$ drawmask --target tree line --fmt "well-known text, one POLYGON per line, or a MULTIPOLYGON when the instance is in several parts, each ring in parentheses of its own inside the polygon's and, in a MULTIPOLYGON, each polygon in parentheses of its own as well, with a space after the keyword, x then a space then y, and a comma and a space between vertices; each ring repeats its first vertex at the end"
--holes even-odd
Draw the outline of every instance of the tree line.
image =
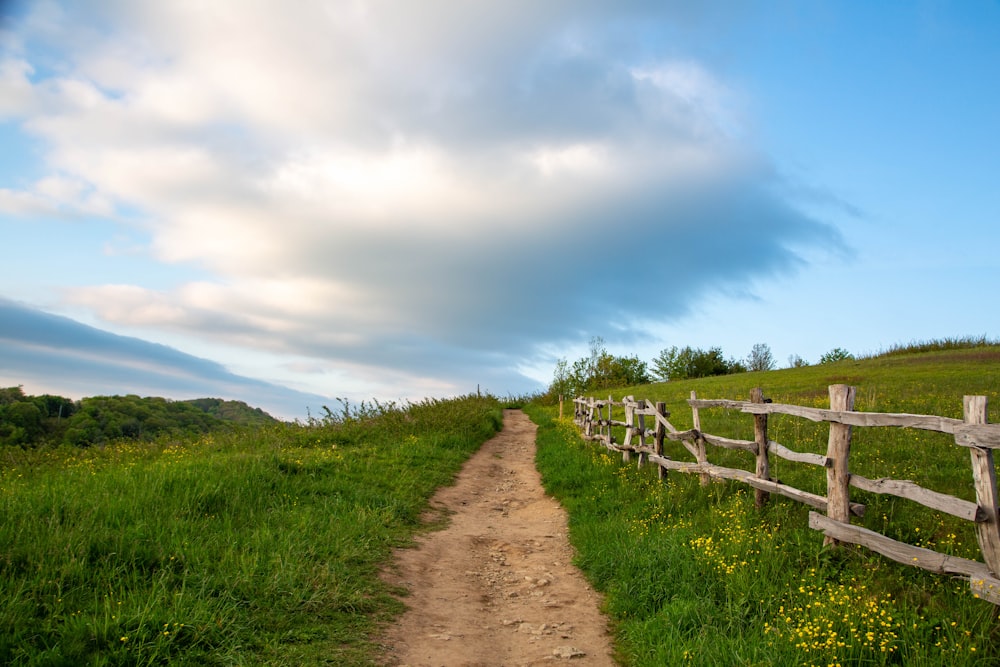
MULTIPOLYGON (((777 367, 777 363, 767 343, 756 343, 745 359, 726 358, 719 346, 705 349, 686 346, 682 348, 675 346, 664 348, 649 364, 635 356, 616 356, 608 353, 603 337, 595 337, 590 340, 589 354, 570 364, 564 357, 557 361, 548 395, 553 398, 560 396, 578 396, 588 392, 617 387, 641 385, 656 381, 663 382, 739 373, 772 370, 777 367)), ((820 357, 819 363, 823 364, 854 358, 850 352, 838 347, 820 357)), ((798 355, 790 355, 788 362, 789 367, 801 367, 811 365, 798 355)))
POLYGON ((77 400, 55 395, 26 395, 21 386, 0 388, 0 444, 27 447, 51 445, 93 446, 123 439, 151 440, 162 435, 201 434, 235 424, 264 424, 276 421, 264 411, 241 402, 212 398, 177 401, 156 397, 140 397, 135 395, 90 397, 77 400))

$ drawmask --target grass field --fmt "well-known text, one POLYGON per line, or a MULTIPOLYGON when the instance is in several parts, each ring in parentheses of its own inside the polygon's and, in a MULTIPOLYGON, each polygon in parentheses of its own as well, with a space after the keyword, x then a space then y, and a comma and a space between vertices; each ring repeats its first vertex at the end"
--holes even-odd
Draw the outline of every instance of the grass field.
POLYGON ((234 665, 371 664, 376 650, 371 641, 373 627, 401 608, 377 575, 395 547, 407 542, 420 525, 418 518, 433 490, 452 479, 461 463, 501 426, 502 412, 496 399, 471 397, 376 410, 310 426, 285 424, 181 442, 123 443, 99 449, 0 449, 0 665, 234 665))
MULTIPOLYGON (((671 473, 667 487, 659 483, 653 466, 638 470, 598 444, 581 442, 571 421, 555 419, 555 409, 532 405, 528 410, 540 425, 538 462, 546 488, 568 508, 579 564, 606 599, 614 623, 621 659, 628 665, 698 664, 703 665, 966 665, 1000 664, 1000 627, 995 606, 972 597, 967 582, 896 564, 857 547, 823 548, 822 534, 807 528, 807 507, 775 495, 763 511, 754 510, 752 489, 735 482, 700 487, 697 475, 671 473)), ((694 389, 700 398, 748 399, 751 387, 760 386, 773 401, 828 408, 827 385, 845 383, 858 387, 856 410, 962 416, 962 395, 981 394, 990 397, 990 421, 1000 421, 1000 347, 984 347, 884 357, 802 368, 624 388, 610 393, 667 402, 671 422, 681 430, 693 426, 686 400, 694 389)), ((974 500, 969 454, 944 435, 905 429, 855 429, 851 457, 852 471, 873 478, 910 479, 935 490, 974 500)), ((981 560, 971 525, 900 499, 852 490, 852 499, 868 504, 862 524, 902 541, 981 560)), ((825 453, 828 426, 786 416, 771 416, 768 437, 795 450, 825 453)), ((735 411, 701 410, 702 430, 724 436, 753 440, 753 418, 735 411)), ((772 475, 790 485, 825 494, 824 470, 772 458, 772 475)), ((709 448, 710 462, 753 470, 753 457, 746 453, 709 448)), ((692 458, 679 444, 671 444, 667 455, 686 461, 692 458)))

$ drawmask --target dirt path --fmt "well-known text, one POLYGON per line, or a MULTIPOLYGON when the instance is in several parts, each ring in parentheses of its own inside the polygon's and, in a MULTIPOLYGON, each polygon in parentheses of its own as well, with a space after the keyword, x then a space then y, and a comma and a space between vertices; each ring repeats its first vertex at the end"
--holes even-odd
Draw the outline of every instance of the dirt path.
POLYGON ((388 664, 412 667, 480 667, 537 665, 566 662, 576 665, 613 666, 606 620, 599 612, 600 599, 571 562, 573 552, 567 540, 566 515, 557 502, 544 494, 534 463, 536 426, 520 411, 507 410, 503 430, 466 463, 454 486, 441 489, 432 500, 432 507, 452 513, 447 529, 423 535, 416 548, 398 551, 395 571, 386 578, 412 592, 404 601, 410 609, 389 630, 385 641, 388 664))

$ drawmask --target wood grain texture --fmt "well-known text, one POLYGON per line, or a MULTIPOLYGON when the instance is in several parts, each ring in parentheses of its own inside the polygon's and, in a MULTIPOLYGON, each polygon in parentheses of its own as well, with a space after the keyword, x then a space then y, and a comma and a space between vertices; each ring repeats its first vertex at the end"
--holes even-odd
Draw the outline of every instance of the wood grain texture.
MULTIPOLYGON (((693 408, 703 408, 718 407, 737 410, 750 414, 783 414, 801 417, 816 422, 824 421, 852 426, 877 427, 901 427, 935 431, 953 434, 964 425, 962 420, 931 415, 920 415, 904 413, 874 413, 847 411, 781 404, 755 404, 751 402, 720 399, 707 400, 699 399, 686 401, 693 408)), ((1000 447, 1000 430, 995 433, 1000 447)))
MULTIPOLYGON (((827 469, 827 492, 828 502, 827 515, 835 521, 850 524, 849 461, 851 442, 851 426, 841 423, 831 423, 828 444, 827 457, 832 463, 827 469)), ((853 410, 856 389, 847 385, 839 384, 829 386, 831 409, 840 412, 853 410)), ((830 545, 836 541, 829 534, 824 542, 830 545)))
POLYGON ((851 486, 873 493, 893 495, 919 503, 927 507, 964 519, 975 522, 981 522, 987 519, 987 512, 976 503, 927 489, 911 481, 882 478, 873 480, 852 473, 849 478, 851 486))
MULTIPOLYGON (((1000 499, 998 495, 996 474, 992 449, 973 447, 969 448, 977 503, 985 512, 984 520, 976 523, 977 538, 986 564, 994 575, 1000 574, 1000 499)), ((975 425, 983 425, 987 423, 988 404, 986 396, 964 396, 964 419, 966 424, 975 425)))
POLYGON ((918 567, 935 573, 967 575, 971 577, 988 578, 992 576, 986 565, 980 562, 939 553, 931 550, 902 543, 865 528, 835 521, 824 515, 814 512, 809 512, 809 524, 811 528, 822 531, 828 538, 863 546, 897 562, 918 567))

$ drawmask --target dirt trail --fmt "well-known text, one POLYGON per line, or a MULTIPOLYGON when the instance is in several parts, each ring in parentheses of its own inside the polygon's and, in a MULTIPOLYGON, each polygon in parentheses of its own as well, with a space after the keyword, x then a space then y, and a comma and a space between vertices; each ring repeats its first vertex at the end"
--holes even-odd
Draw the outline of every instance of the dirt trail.
POLYGON ((441 489, 432 500, 432 507, 451 514, 448 528, 422 536, 416 548, 398 551, 393 572, 385 577, 412 592, 404 601, 410 609, 387 631, 387 664, 412 667, 479 667, 545 665, 556 663, 595 666, 614 665, 606 621, 599 611, 600 599, 571 562, 573 552, 568 542, 566 516, 559 503, 544 494, 534 463, 536 426, 520 411, 507 410, 503 429, 466 463, 454 486, 441 489))

